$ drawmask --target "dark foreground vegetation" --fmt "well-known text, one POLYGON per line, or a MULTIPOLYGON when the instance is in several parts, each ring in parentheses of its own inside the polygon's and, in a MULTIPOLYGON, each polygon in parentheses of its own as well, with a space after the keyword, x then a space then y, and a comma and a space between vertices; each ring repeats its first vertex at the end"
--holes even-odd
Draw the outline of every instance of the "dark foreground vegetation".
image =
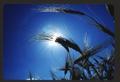
MULTIPOLYGON (((95 25, 97 29, 106 34, 112 38, 112 40, 107 40, 100 44, 93 47, 90 47, 86 46, 87 45, 87 41, 86 43, 82 43, 85 45, 84 48, 84 50, 81 50, 80 46, 78 45, 74 42, 63 37, 57 37, 55 41, 57 43, 62 45, 66 50, 68 54, 66 54, 66 60, 64 65, 65 66, 58 69, 59 71, 63 71, 64 72, 64 76, 62 78, 57 76, 54 72, 50 71, 51 77, 54 80, 110 80, 114 78, 114 60, 115 48, 114 37, 115 39, 114 33, 110 31, 107 27, 103 25, 98 22, 93 18, 82 12, 69 9, 65 9, 57 8, 55 10, 63 13, 76 15, 85 16, 89 18, 93 21, 94 21, 94 25, 95 25), (110 55, 109 53, 109 57, 107 57, 99 56, 95 54, 97 54, 108 47, 108 46, 112 46, 113 50, 112 48, 110 55), (71 48, 80 54, 78 57, 79 58, 73 59, 71 56, 70 51, 69 49, 71 48), (66 75, 69 73, 69 76, 66 75), (95 56, 96 55, 96 57, 92 57, 95 56)), ((52 35, 43 34, 38 38, 36 39, 43 40, 50 40, 52 39, 52 35)), ((30 80, 32 80, 32 76, 30 73, 30 80)), ((101 55, 105 55, 107 54, 103 54, 101 55)))

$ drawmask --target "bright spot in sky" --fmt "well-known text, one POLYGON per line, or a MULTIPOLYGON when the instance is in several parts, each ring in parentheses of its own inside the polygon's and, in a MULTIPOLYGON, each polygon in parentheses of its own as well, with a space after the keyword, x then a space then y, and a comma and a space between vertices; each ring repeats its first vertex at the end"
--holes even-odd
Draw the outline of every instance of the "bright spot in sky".
POLYGON ((37 78, 31 78, 33 79, 28 78, 25 80, 40 80, 37 78))
POLYGON ((56 50, 54 51, 58 50, 58 51, 62 49, 62 47, 59 43, 55 42, 56 38, 61 36, 62 37, 67 38, 69 33, 68 29, 67 31, 67 26, 65 25, 61 26, 60 24, 59 26, 55 24, 45 24, 47 25, 43 26, 42 30, 39 32, 38 30, 38 33, 42 32, 46 32, 44 33, 52 35, 52 39, 51 37, 50 40, 48 40, 44 41, 44 42, 46 46, 45 47, 50 50, 56 50), (64 29, 64 30, 63 31, 63 29, 64 29))
POLYGON ((60 45, 56 42, 54 41, 58 38, 56 37, 61 37, 59 36, 64 37, 62 33, 58 32, 52 32, 51 34, 53 35, 51 41, 48 41, 48 46, 51 47, 56 47, 60 45))

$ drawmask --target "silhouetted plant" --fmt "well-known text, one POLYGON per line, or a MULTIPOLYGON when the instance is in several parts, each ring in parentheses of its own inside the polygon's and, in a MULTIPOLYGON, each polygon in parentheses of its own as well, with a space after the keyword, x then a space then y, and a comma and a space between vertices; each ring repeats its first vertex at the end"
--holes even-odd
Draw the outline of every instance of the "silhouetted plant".
MULTIPOLYGON (((81 49, 81 47, 71 40, 69 40, 61 36, 56 37, 54 41, 55 42, 59 44, 63 47, 64 47, 67 52, 67 56, 65 61, 65 65, 63 67, 59 68, 59 71, 63 71, 64 73, 64 77, 62 78, 58 78, 51 70, 50 73, 53 80, 95 80, 93 79, 102 80, 109 80, 113 79, 114 65, 113 60, 114 62, 114 56, 113 58, 114 52, 113 50, 109 57, 110 58, 107 58, 100 56, 95 55, 97 54, 106 48, 110 45, 112 45, 114 49, 115 47, 115 45, 113 41, 115 36, 114 37, 114 33, 112 32, 106 27, 98 22, 92 17, 89 16, 83 12, 70 9, 60 8, 59 8, 52 9, 57 12, 61 12, 75 15, 86 16, 90 18, 90 19, 94 21, 94 25, 101 31, 107 34, 112 37, 113 37, 113 40, 107 40, 100 44, 93 47, 89 46, 88 45, 87 41, 85 42, 84 43, 84 50, 81 49), (79 57, 74 60, 72 58, 70 52, 69 48, 71 48, 76 51, 80 53, 79 57), (70 73, 69 79, 65 77, 68 72, 70 73), (91 62, 90 58, 93 59, 91 62), (94 59, 93 56, 96 56, 94 59)), ((44 40, 53 41, 54 36, 55 35, 46 33, 42 33, 38 35, 34 38, 37 40, 44 40)), ((48 10, 45 11, 49 11, 49 8, 48 10)))

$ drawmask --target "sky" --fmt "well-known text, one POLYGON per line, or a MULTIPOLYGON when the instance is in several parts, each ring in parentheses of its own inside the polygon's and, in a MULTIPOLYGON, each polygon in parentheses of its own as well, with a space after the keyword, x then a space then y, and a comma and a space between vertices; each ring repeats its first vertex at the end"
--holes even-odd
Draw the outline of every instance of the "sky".
MULTIPOLYGON (((31 71, 36 77, 47 80, 51 79, 49 74, 50 70, 51 70, 58 74, 58 76, 62 77, 64 73, 57 70, 58 69, 63 66, 65 62, 65 58, 67 53, 63 47, 58 44, 56 45, 50 45, 48 42, 44 41, 43 42, 34 40, 33 37, 41 32, 58 32, 62 34, 63 36, 73 40, 83 49, 84 49, 84 45, 83 43, 85 34, 87 33, 88 35, 88 40, 89 46, 94 46, 98 44, 99 44, 107 39, 111 39, 111 37, 97 29, 96 28, 91 20, 83 16, 62 13, 50 12, 42 12, 35 10, 35 9, 47 7, 61 7, 68 8, 76 10, 81 11, 92 17, 102 24, 104 25, 113 32, 114 32, 114 25, 112 16, 109 14, 105 7, 105 4, 81 4, 77 5, 63 4, 43 4, 39 5, 27 4, 8 4, 4 5, 4 49, 3 72, 3 76, 5 80, 24 80, 28 79, 28 75, 31 71)), ((77 57, 79 54, 77 53, 73 50, 72 49, 70 53, 72 54, 72 55, 77 57)), ((103 52, 105 53, 109 53, 112 47, 108 47, 110 48, 103 52)), ((98 54, 101 55, 105 56, 105 54, 98 54)))

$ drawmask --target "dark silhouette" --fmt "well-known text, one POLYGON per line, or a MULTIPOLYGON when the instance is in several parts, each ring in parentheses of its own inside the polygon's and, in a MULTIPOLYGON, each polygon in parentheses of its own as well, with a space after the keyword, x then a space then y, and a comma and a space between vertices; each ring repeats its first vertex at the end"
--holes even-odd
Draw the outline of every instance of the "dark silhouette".
MULTIPOLYGON (((92 17, 80 11, 70 10, 72 9, 58 8, 60 9, 55 9, 61 12, 70 14, 81 15, 86 16, 93 20, 94 21, 97 28, 107 34, 113 37, 114 39, 114 33, 112 32, 108 29, 106 29, 108 28, 98 22, 92 17)), ((109 10, 112 16, 113 14, 114 16, 114 9, 112 5, 107 5, 109 10)))
POLYGON ((94 47, 87 51, 83 52, 85 54, 81 57, 80 57, 74 61, 75 64, 80 62, 81 61, 87 62, 88 58, 94 55, 102 50, 107 47, 109 46, 107 45, 110 45, 112 43, 111 40, 110 41, 106 41, 101 44, 94 47))
POLYGON ((69 9, 59 8, 60 9, 55 9, 58 11, 71 14, 76 14, 80 15, 84 15, 86 14, 82 12, 69 9))
POLYGON ((31 81, 32 82, 33 78, 32 80, 33 76, 31 72, 29 72, 29 78, 31 81))
POLYGON ((77 51, 81 54, 83 54, 82 51, 79 46, 75 43, 69 40, 62 37, 57 37, 55 41, 56 42, 58 42, 60 44, 69 52, 69 48, 71 48, 77 51))
POLYGON ((106 7, 108 11, 111 15, 112 16, 114 17, 114 6, 111 4, 106 4, 106 7))

